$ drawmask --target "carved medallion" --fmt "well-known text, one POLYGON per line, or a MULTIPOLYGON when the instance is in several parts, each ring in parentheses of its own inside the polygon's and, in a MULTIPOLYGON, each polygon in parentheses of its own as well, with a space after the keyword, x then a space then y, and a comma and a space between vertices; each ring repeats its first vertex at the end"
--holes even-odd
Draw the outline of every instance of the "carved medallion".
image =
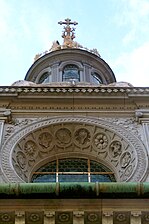
POLYGON ((111 157, 116 158, 120 156, 122 152, 122 145, 120 141, 115 141, 111 142, 111 143, 109 147, 109 150, 111 157))
POLYGON ((62 128, 58 130, 55 135, 57 142, 60 146, 64 146, 70 143, 71 139, 71 133, 69 129, 65 128, 62 128))
POLYGON ((39 144, 42 148, 41 151, 46 152, 47 151, 47 147, 48 149, 51 145, 52 141, 52 135, 51 134, 47 132, 44 132, 40 134, 38 140, 39 144))
POLYGON ((130 152, 124 152, 121 157, 120 160, 120 164, 122 168, 124 168, 128 166, 131 160, 131 156, 130 152))
POLYGON ((74 135, 75 136, 75 140, 78 145, 83 146, 87 146, 90 142, 91 137, 90 133, 87 129, 83 128, 81 128, 77 130, 74 135))
POLYGON ((38 153, 37 148, 37 147, 34 141, 30 140, 26 142, 24 146, 24 152, 27 153, 25 154, 31 158, 29 159, 31 159, 37 156, 38 153))
POLYGON ((103 133, 99 133, 95 135, 94 138, 93 142, 95 146, 98 150, 100 152, 101 151, 105 151, 105 149, 108 145, 108 137, 103 133))

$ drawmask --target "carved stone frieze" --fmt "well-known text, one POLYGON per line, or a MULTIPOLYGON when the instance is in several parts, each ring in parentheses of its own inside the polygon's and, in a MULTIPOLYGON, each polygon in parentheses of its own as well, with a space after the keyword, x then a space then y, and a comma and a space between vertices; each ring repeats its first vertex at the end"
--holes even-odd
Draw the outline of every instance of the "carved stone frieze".
POLYGON ((48 118, 36 120, 28 125, 25 125, 8 138, 2 149, 2 170, 7 180, 11 182, 30 181, 31 174, 33 170, 39 168, 40 163, 44 161, 50 161, 54 156, 58 157, 63 154, 64 157, 72 156, 79 155, 86 157, 91 157, 109 167, 115 174, 117 181, 141 181, 145 176, 148 164, 146 151, 141 141, 126 129, 123 127, 114 123, 100 119, 81 117, 60 117, 48 118))

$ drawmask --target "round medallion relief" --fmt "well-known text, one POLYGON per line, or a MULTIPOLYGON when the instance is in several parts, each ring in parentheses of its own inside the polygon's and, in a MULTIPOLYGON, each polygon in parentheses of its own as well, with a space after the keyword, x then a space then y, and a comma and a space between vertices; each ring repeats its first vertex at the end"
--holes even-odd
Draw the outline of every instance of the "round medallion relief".
POLYGON ((38 142, 40 146, 41 146, 40 151, 45 152, 47 151, 47 149, 51 148, 52 144, 52 135, 48 132, 44 132, 40 134, 38 138, 38 142))
POLYGON ((122 152, 122 145, 120 141, 115 141, 111 142, 111 143, 109 147, 109 152, 111 157, 116 158, 120 156, 122 152))
POLYGON ((106 134, 102 133, 98 133, 94 136, 93 141, 93 143, 95 147, 96 147, 99 152, 101 151, 101 152, 105 151, 105 150, 108 145, 108 138, 106 134))
POLYGON ((124 168, 128 166, 131 160, 131 153, 129 152, 124 152, 121 157, 120 160, 120 164, 122 168, 124 168))
POLYGON ((38 152, 37 147, 34 141, 30 140, 29 140, 25 143, 24 147, 24 151, 27 156, 29 156, 30 160, 32 158, 35 158, 37 156, 38 152))
POLYGON ((90 143, 91 137, 90 133, 87 129, 83 128, 81 128, 77 130, 74 134, 74 139, 76 144, 82 147, 87 147, 90 143))
POLYGON ((56 144, 61 145, 59 146, 64 146, 68 145, 71 141, 71 133, 69 129, 65 128, 62 128, 58 130, 55 135, 56 139, 56 144))

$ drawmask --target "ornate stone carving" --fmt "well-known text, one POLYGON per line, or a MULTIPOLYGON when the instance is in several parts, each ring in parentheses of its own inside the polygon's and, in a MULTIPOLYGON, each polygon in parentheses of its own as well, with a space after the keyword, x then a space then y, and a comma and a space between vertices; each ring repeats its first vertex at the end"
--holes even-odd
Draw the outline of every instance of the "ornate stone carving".
POLYGON ((55 224, 59 224, 63 223, 68 224, 72 224, 73 222, 73 214, 74 213, 70 212, 64 211, 66 212, 56 212, 55 217, 55 224))
POLYGON ((0 223, 3 223, 1 224, 5 223, 14 224, 15 222, 15 212, 11 211, 13 212, 7 212, 3 211, 5 212, 0 212, 0 223))
POLYGON ((141 224, 148 224, 149 222, 149 212, 147 211, 143 211, 141 217, 141 224))
POLYGON ((40 134, 38 139, 39 145, 43 146, 42 147, 42 151, 46 151, 46 149, 50 147, 52 140, 52 135, 48 132, 44 132, 40 134))
POLYGON ((78 156, 80 152, 81 157, 83 149, 85 149, 85 153, 93 158, 104 164, 109 164, 109 168, 114 169, 118 178, 118 181, 141 181, 147 170, 147 164, 148 164, 146 151, 141 141, 132 134, 126 130, 124 128, 110 122, 98 119, 78 117, 59 117, 55 118, 45 118, 45 120, 40 119, 37 123, 37 121, 25 128, 20 129, 16 134, 9 137, 2 149, 2 156, 1 160, 2 164, 2 170, 9 181, 13 182, 26 181, 26 178, 19 173, 25 173, 25 176, 30 176, 33 166, 48 158, 52 158, 52 156, 57 156, 62 153, 67 156, 73 154, 78 156), (34 156, 34 163, 29 163, 31 157, 26 154, 23 148, 28 141, 36 142, 37 156, 34 156), (50 143, 46 141, 45 146, 42 146, 43 142, 43 133, 49 133, 45 136, 52 136, 52 148, 46 148, 50 143), (12 161, 14 168, 10 165, 10 155, 12 155, 13 159, 12 161), (106 153, 106 158, 102 153, 98 155, 101 150, 106 153), (40 154, 42 147, 46 153, 40 154), (19 163, 18 156, 22 158, 19 163), (80 132, 81 134, 78 139, 77 137, 80 132), (14 148, 13 152, 11 154, 12 148, 14 148), (127 164, 125 161, 127 156, 127 164), (41 137, 39 142, 39 135, 41 137), (18 167, 16 171, 13 170, 18 167), (18 171, 20 168, 22 171, 18 171), (15 172, 18 172, 17 176, 15 172), (95 138, 96 140, 96 146, 95 143, 95 138))
POLYGON ((78 145, 85 146, 87 146, 89 144, 91 136, 89 131, 88 130, 84 128, 81 128, 77 130, 74 135, 75 137, 75 141, 76 141, 78 145))
POLYGON ((27 160, 25 154, 23 152, 19 151, 18 150, 16 157, 17 162, 20 167, 20 168, 24 170, 25 169, 27 164, 27 160))
POLYGON ((111 157, 116 158, 120 156, 122 152, 122 145, 120 141, 115 141, 111 142, 111 144, 109 146, 109 152, 111 156, 111 157))
POLYGON ((30 157, 30 159, 35 158, 37 155, 38 154, 37 147, 34 141, 30 140, 26 142, 24 146, 24 151, 26 155, 30 157))
POLYGON ((105 150, 105 149, 108 145, 108 139, 106 134, 102 133, 99 133, 94 136, 94 140, 93 141, 95 146, 98 150, 99 153, 105 150))
POLYGON ((87 211, 89 212, 84 212, 84 223, 89 224, 98 224, 102 223, 101 220, 101 212, 97 211, 89 211, 91 212, 87 211))
POLYGON ((58 130, 55 135, 56 137, 57 143, 60 145, 64 146, 68 144, 69 144, 69 143, 71 140, 71 131, 70 133, 69 129, 65 128, 62 128, 58 130))
POLYGON ((25 223, 28 224, 35 224, 33 223, 39 224, 43 224, 44 220, 44 212, 40 211, 39 212, 35 211, 36 212, 31 212, 27 211, 29 212, 25 212, 25 223))
POLYGON ((114 224, 120 224, 118 223, 125 224, 129 224, 130 222, 130 212, 125 212, 121 211, 123 212, 114 212, 113 214, 113 218, 114 224))
POLYGON ((131 153, 129 152, 124 152, 121 157, 120 159, 120 163, 122 168, 126 168, 129 164, 131 160, 131 153))

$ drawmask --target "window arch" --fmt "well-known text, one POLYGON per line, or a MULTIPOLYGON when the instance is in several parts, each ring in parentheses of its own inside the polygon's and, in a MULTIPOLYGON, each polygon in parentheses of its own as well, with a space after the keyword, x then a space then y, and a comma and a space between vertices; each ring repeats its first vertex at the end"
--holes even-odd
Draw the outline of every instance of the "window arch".
POLYGON ((39 84, 46 83, 52 82, 51 81, 51 73, 49 72, 44 72, 40 77, 38 81, 39 84))
POLYGON ((91 77, 92 80, 90 80, 94 83, 99 84, 103 84, 103 81, 99 74, 96 72, 92 72, 91 77))
POLYGON ((74 158, 67 158, 65 159, 58 159, 50 162, 40 168, 35 172, 33 174, 31 182, 98 182, 116 182, 113 172, 108 168, 102 164, 90 159, 74 158))
POLYGON ((73 80, 76 81, 80 81, 80 74, 79 69, 76 65, 72 64, 69 64, 65 66, 62 72, 62 81, 65 82, 73 80))

